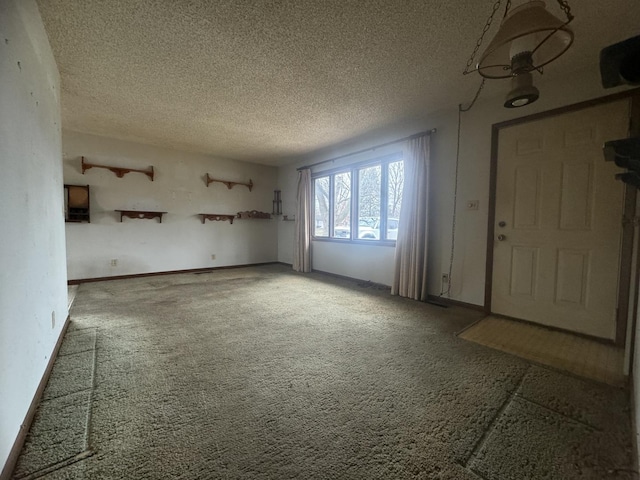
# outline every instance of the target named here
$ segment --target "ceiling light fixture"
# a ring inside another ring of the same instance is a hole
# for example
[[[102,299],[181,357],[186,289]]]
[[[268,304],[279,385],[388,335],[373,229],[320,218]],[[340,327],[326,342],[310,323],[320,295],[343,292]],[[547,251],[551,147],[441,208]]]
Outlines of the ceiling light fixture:
[[[568,25],[574,18],[566,0],[556,0],[566,17],[566,21],[561,20],[546,10],[546,4],[540,0],[532,0],[511,9],[511,0],[507,0],[504,16],[498,31],[473,68],[475,58],[492,23],[493,19],[501,4],[500,0],[494,3],[493,9],[463,73],[464,75],[477,71],[484,79],[472,104],[477,99],[486,79],[498,79],[511,78],[512,88],[507,95],[504,106],[508,108],[521,107],[537,101],[540,92],[533,84],[533,71],[543,73],[542,68],[565,53],[573,43],[574,35]]]

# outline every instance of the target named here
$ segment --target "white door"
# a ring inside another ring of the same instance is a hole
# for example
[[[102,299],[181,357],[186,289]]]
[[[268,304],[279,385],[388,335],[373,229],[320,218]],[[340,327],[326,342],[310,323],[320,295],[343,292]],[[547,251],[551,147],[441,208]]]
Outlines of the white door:
[[[623,183],[613,177],[619,170],[612,162],[605,162],[602,152],[603,141],[627,137],[629,110],[629,100],[622,100],[539,120],[503,128],[499,131],[494,236],[494,249],[492,291],[492,312],[499,314],[608,339],[615,339],[616,314],[623,194]]]

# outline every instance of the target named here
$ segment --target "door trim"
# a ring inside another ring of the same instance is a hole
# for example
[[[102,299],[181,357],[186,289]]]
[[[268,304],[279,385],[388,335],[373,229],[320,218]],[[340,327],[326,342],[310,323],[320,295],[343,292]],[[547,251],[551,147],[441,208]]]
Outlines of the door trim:
[[[640,108],[640,87],[629,90],[533,114],[493,124],[491,132],[491,147],[489,193],[489,200],[485,278],[485,287],[484,310],[486,314],[492,313],[492,300],[494,249],[495,237],[493,229],[495,221],[496,186],[497,178],[498,144],[500,130],[506,127],[530,122],[584,109],[602,104],[630,98],[632,102],[631,111],[637,115]],[[631,269],[620,268],[620,272],[618,296],[618,305],[628,305],[629,299],[629,289]],[[615,343],[622,346],[625,340],[627,324],[626,311],[623,316],[620,307],[616,320],[616,336]],[[629,195],[635,197],[636,192],[628,194],[630,189],[628,185],[625,191],[625,205],[623,214],[624,218],[632,218],[635,214],[635,203],[626,200]],[[621,254],[625,252],[624,245],[621,245]],[[626,224],[622,234],[625,239]],[[634,208],[632,213],[628,208]]]

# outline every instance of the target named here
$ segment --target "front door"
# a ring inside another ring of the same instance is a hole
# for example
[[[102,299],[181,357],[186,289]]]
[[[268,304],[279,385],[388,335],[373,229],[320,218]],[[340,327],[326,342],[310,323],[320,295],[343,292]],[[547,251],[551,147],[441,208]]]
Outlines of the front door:
[[[623,197],[623,184],[613,177],[620,170],[611,162],[605,162],[602,153],[603,141],[627,137],[628,132],[629,100],[621,100],[555,116],[503,128],[499,130],[495,209],[493,273],[491,294],[492,312],[508,316],[603,338],[615,339],[615,330]]]

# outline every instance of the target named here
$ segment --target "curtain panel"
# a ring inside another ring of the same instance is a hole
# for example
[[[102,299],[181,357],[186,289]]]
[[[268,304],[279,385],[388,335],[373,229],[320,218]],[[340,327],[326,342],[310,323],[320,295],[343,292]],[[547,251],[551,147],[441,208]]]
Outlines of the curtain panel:
[[[297,195],[297,202],[295,226],[293,269],[299,272],[311,272],[311,267],[310,243],[311,241],[311,206],[312,202],[311,195],[311,173],[310,169],[304,169],[299,171]]]
[[[399,226],[398,237],[396,243],[394,277],[392,287],[392,294],[423,301],[427,301],[427,254],[428,232],[428,202],[430,135],[425,135],[408,141],[405,149],[404,162],[405,180]]]

